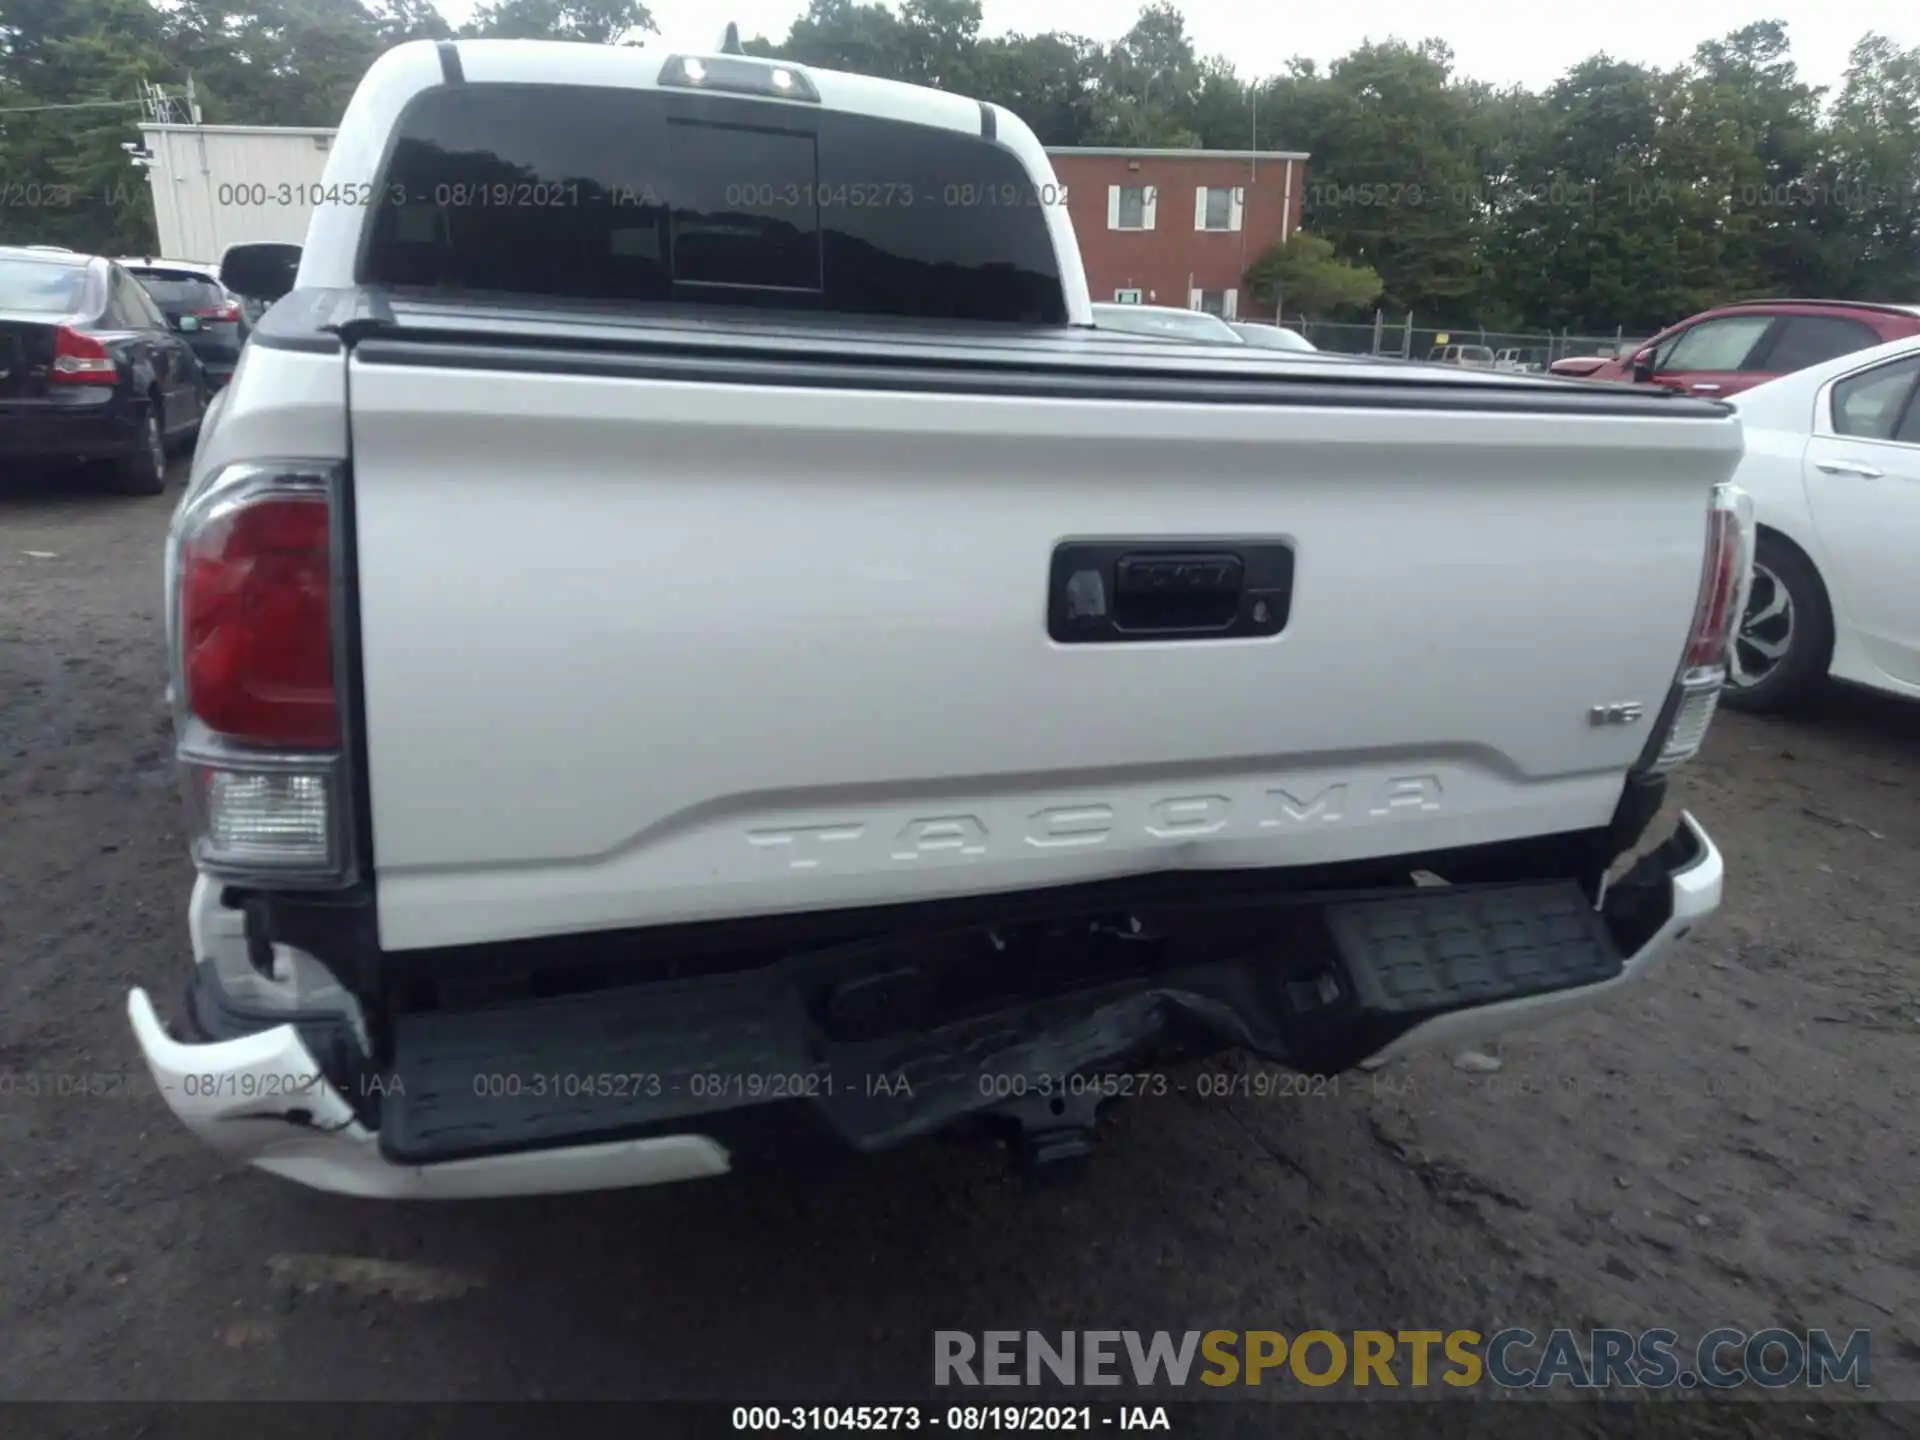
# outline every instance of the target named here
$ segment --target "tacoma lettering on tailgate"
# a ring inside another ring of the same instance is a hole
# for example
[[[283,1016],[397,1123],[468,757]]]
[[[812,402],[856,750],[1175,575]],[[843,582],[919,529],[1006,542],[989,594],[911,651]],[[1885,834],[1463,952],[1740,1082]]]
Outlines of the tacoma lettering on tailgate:
[[[1386,778],[1364,789],[1347,781],[1269,787],[1241,800],[1215,793],[1177,795],[1145,802],[1077,803],[1032,812],[1016,835],[1014,825],[1002,823],[997,830],[978,814],[954,813],[910,818],[896,828],[891,818],[857,819],[782,828],[757,828],[746,833],[748,842],[791,870],[806,871],[847,862],[881,862],[879,836],[885,836],[884,861],[905,865],[943,859],[977,859],[999,851],[1085,849],[1120,840],[1179,842],[1223,836],[1251,836],[1321,825],[1431,813],[1441,808],[1443,791],[1438,775],[1421,774]]]

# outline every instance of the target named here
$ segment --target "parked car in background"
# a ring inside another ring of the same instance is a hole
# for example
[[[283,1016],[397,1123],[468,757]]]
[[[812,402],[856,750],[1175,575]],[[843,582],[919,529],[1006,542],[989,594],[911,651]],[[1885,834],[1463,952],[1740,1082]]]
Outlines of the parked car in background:
[[[1727,396],[1838,357],[1920,333],[1920,305],[1810,300],[1751,300],[1723,306],[1695,315],[1616,358],[1572,357],[1553,363],[1549,371],[1563,376],[1653,384],[1707,396]]]
[[[229,382],[252,325],[239,300],[224,289],[213,266],[161,259],[123,259],[118,262],[134,276],[172,324],[192,315],[199,323],[186,337],[206,372],[212,389],[217,390]]]
[[[1491,347],[1474,344],[1449,344],[1431,347],[1427,358],[1428,362],[1457,365],[1472,368],[1494,368],[1495,354]]]
[[[1298,352],[1316,352],[1318,348],[1296,331],[1277,325],[1258,323],[1230,323],[1229,328],[1251,347]]]
[[[1592,354],[1566,357],[1550,363],[1547,368],[1549,373],[1575,378],[1587,378],[1609,362],[1617,358],[1621,351],[1613,346],[1603,346]]]
[[[1246,343],[1226,321],[1202,311],[1157,306],[1095,302],[1091,307],[1093,322],[1096,328],[1169,339],[1235,345]]]
[[[1920,335],[1840,357],[1756,387],[1732,401],[1744,424],[1746,450],[1736,479],[1752,495],[1758,532],[1751,591],[1736,637],[1727,703],[1749,710],[1777,710],[1806,699],[1826,676],[1920,699]]]
[[[97,460],[112,464],[120,487],[130,493],[153,494],[163,490],[167,447],[191,441],[202,421],[209,393],[206,376],[188,341],[198,321],[182,321],[187,334],[175,329],[133,277],[113,260],[37,247],[0,248],[0,459]]]
[[[1546,351],[1529,348],[1507,348],[1496,351],[1494,359],[1494,368],[1521,373],[1538,373],[1546,367]]]

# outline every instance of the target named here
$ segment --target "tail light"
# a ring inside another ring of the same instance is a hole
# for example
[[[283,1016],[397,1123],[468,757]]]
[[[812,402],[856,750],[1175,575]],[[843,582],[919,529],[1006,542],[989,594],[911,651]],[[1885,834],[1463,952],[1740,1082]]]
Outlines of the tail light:
[[[117,366],[106,346],[97,339],[66,326],[58,326],[55,332],[55,346],[49,381],[88,384],[113,383],[117,378]]]
[[[230,322],[241,320],[242,312],[238,303],[230,302],[217,307],[192,311],[196,317],[211,321]]]
[[[1691,759],[1702,745],[1727,678],[1730,649],[1749,594],[1754,544],[1754,524],[1751,498],[1736,485],[1716,486],[1708,514],[1707,546],[1698,597],[1681,665],[1643,769],[1664,774]]]
[[[174,710],[197,865],[210,873],[237,880],[270,876],[282,883],[331,884],[350,878],[349,828],[344,817],[336,542],[337,472],[326,465],[286,462],[229,466],[188,497],[175,517],[168,552],[168,609]]]

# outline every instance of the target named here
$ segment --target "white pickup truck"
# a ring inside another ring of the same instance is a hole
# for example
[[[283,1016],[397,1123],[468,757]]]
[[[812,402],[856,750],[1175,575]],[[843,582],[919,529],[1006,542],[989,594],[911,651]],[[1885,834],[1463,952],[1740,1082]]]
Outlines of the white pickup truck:
[[[137,989],[128,1004],[136,1041],[174,1114],[234,1159],[321,1189],[402,1198],[549,1192],[707,1176],[823,1142],[864,1151],[935,1133],[980,1132],[1041,1167],[1083,1153],[1104,1105],[1169,1093],[1165,1063],[1230,1047],[1321,1074],[1588,1003],[1648,967],[1719,904],[1722,859],[1691,817],[1658,846],[1641,836],[1712,717],[1752,543],[1736,418],[1719,404],[1662,392],[1445,367],[1150,341],[1096,331],[1062,192],[1033,133],[1007,110],[923,89],[741,56],[512,42],[417,43],[380,58],[347,108],[296,274],[274,247],[236,247],[222,263],[228,288],[273,303],[206,424],[169,539],[166,579],[178,750],[192,816],[191,983],[171,1025]]]

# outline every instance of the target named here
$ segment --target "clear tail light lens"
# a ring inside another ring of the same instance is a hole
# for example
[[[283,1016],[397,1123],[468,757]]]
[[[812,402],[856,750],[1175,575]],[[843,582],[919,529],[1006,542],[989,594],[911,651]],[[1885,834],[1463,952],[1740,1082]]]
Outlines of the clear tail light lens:
[[[1663,737],[1659,751],[1648,769],[1653,773],[1666,773],[1691,759],[1701,747],[1713,719],[1724,683],[1724,671],[1694,671],[1677,685],[1677,700],[1671,712],[1672,718]]]
[[[1680,669],[1666,710],[1667,724],[1655,738],[1650,757],[1643,768],[1653,773],[1666,773],[1692,758],[1703,744],[1727,677],[1728,655],[1749,594],[1754,544],[1754,522],[1751,498],[1738,487],[1725,483],[1715,488],[1708,516],[1708,540],[1698,598]]]
[[[168,611],[175,715],[196,864],[221,878],[302,885],[339,884],[351,877],[340,704],[334,517],[339,478],[332,467],[304,461],[229,466],[190,493],[175,517],[168,554]]]
[[[188,763],[188,803],[205,859],[229,866],[294,867],[324,871],[332,869],[336,857],[329,778],[324,771],[250,771],[229,766]]]

